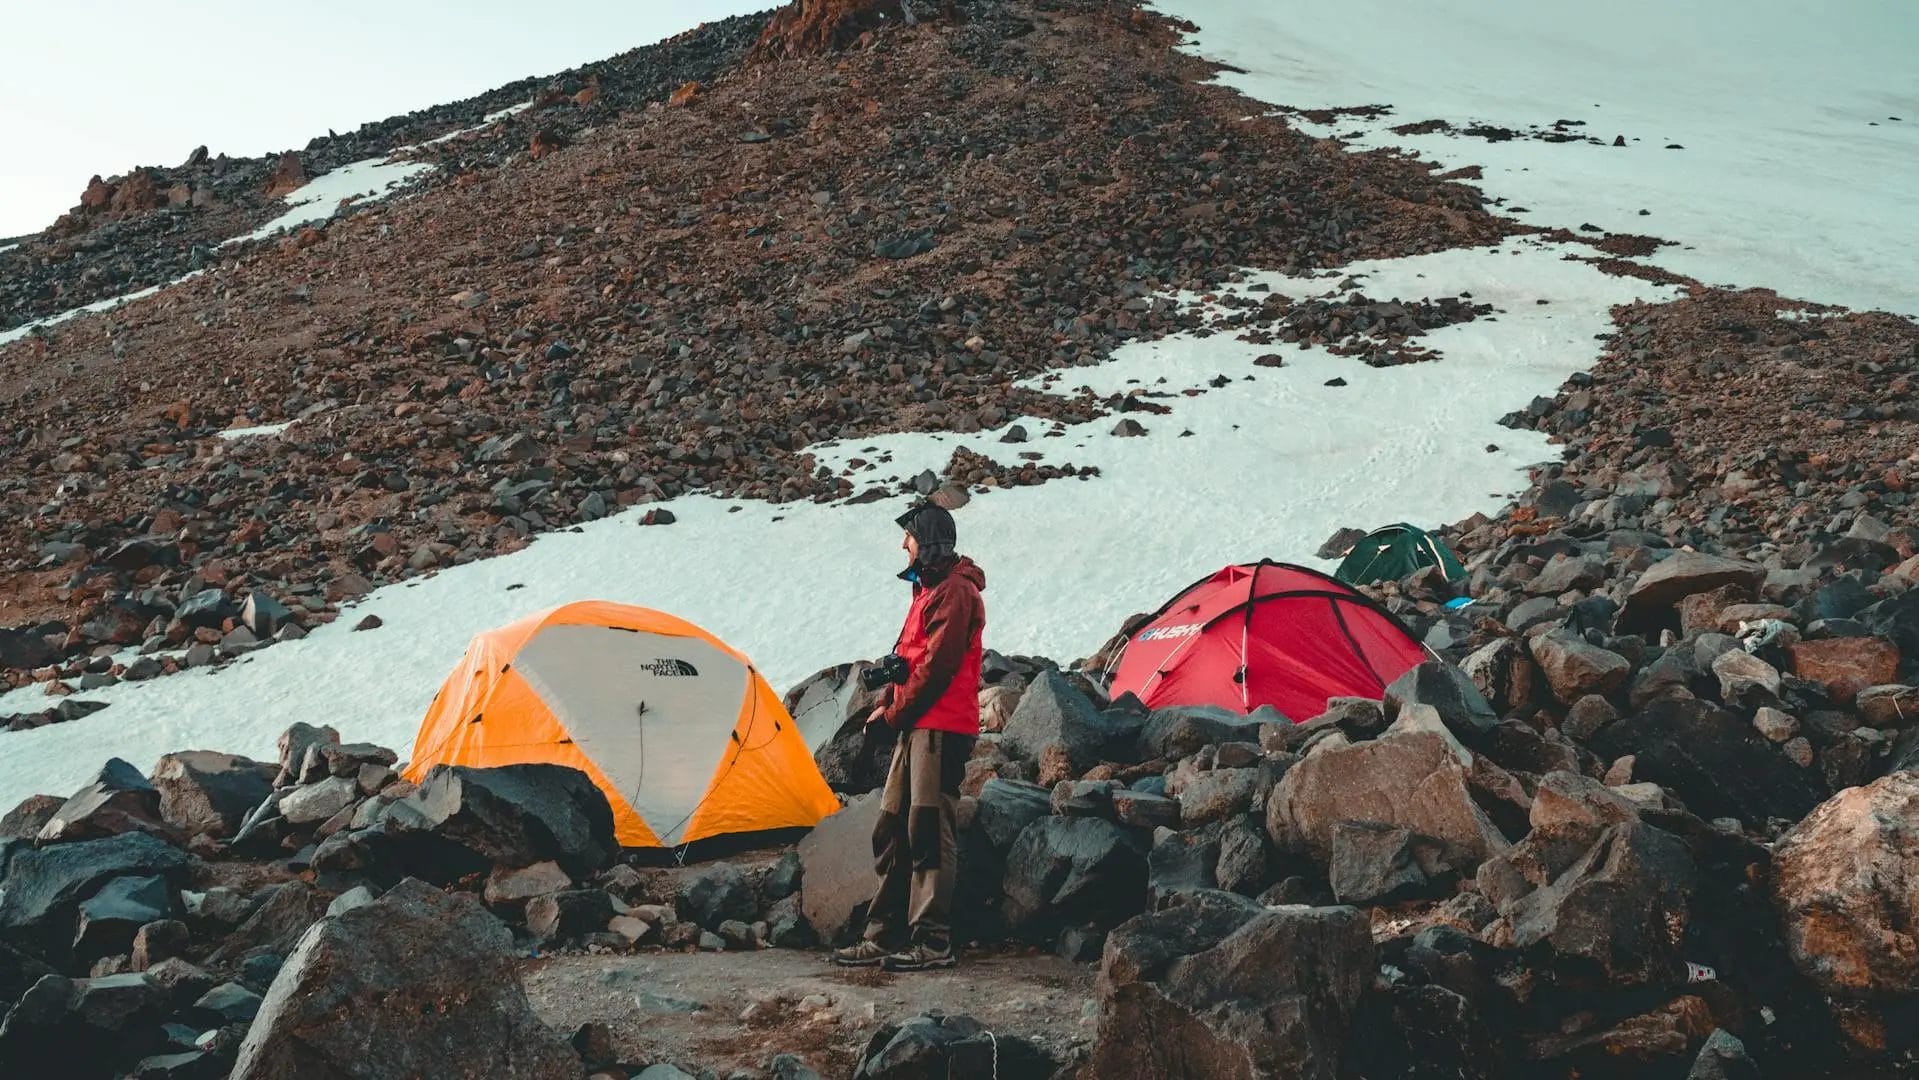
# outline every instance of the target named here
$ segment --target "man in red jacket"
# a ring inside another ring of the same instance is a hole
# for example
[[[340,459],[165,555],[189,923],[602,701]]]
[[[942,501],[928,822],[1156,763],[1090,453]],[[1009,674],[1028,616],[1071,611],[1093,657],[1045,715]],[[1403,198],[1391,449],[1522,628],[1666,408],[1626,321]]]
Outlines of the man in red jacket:
[[[880,885],[871,903],[863,940],[832,955],[843,966],[883,965],[887,970],[910,971],[953,966],[956,962],[950,924],[957,865],[954,817],[959,785],[978,733],[978,694],[982,662],[984,574],[972,561],[955,553],[956,531],[951,513],[935,504],[919,503],[899,519],[910,564],[901,577],[912,584],[912,601],[895,652],[906,662],[905,682],[888,687],[883,704],[868,717],[867,724],[884,723],[900,732],[882,797],[882,811],[872,839]]]

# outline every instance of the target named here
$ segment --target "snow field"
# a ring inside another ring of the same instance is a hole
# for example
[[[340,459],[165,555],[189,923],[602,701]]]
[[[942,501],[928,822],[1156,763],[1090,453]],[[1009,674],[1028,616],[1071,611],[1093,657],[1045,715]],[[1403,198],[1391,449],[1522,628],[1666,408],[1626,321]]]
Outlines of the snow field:
[[[1357,149],[1403,146],[1447,168],[1479,164],[1482,190],[1507,201],[1502,211],[1533,224],[1651,235],[1674,242],[1646,260],[1713,285],[1764,286],[1796,298],[1919,316],[1919,68],[1919,7],[1906,0],[1860,0],[1837,7],[1786,0],[1620,0],[1603,8],[1526,0],[1410,5],[1389,0],[1289,0],[1280,4],[1235,0],[1154,0],[1158,10],[1199,24],[1190,50],[1243,70],[1220,72],[1219,81],[1263,101],[1304,109],[1388,105],[1393,111],[1380,118],[1339,117],[1326,125],[1291,119],[1313,134],[1343,138]],[[1479,122],[1521,131],[1576,120],[1567,130],[1604,144],[1393,133],[1390,128],[1435,119],[1461,128]]]
[[[1554,453],[1541,435],[1498,427],[1496,420],[1591,363],[1611,305],[1669,291],[1601,273],[1554,245],[1526,242],[1348,267],[1368,296],[1382,300],[1471,294],[1498,314],[1435,331],[1419,341],[1442,352],[1438,360],[1384,369],[1299,346],[1246,344],[1225,333],[1128,344],[1103,366],[1063,370],[1056,391],[1166,390],[1171,415],[1132,414],[1149,429],[1140,439],[1110,436],[1115,417],[1067,428],[1025,418],[1031,442],[1001,446],[999,434],[905,434],[815,448],[821,464],[891,460],[858,476],[873,482],[940,469],[961,444],[1010,464],[1020,451],[1040,451],[1050,463],[1099,466],[1102,476],[980,494],[957,514],[962,548],[986,569],[989,648],[1073,659],[1093,652],[1128,614],[1153,608],[1183,585],[1228,563],[1266,557],[1314,564],[1311,554],[1333,529],[1398,521],[1438,524],[1499,507],[1525,484],[1525,467]],[[662,504],[679,518],[673,526],[635,527],[646,507],[539,539],[525,550],[378,590],[335,623],[232,664],[81,694],[113,706],[81,720],[0,737],[0,807],[36,792],[68,794],[113,753],[145,769],[167,751],[204,747],[270,758],[277,735],[293,721],[335,725],[345,738],[386,744],[407,755],[420,717],[473,634],[545,607],[595,597],[661,608],[695,621],[747,653],[781,692],[825,665],[887,652],[907,604],[894,499],[866,505],[762,504],[691,495]],[[1293,295],[1345,294],[1340,274],[1306,281],[1256,273],[1247,279]],[[0,714],[44,708],[53,703],[34,688],[0,697]],[[1178,394],[1223,374],[1234,381],[1190,398]],[[386,625],[363,633],[349,628],[370,612]],[[1253,367],[1254,356],[1278,352],[1282,368]]]

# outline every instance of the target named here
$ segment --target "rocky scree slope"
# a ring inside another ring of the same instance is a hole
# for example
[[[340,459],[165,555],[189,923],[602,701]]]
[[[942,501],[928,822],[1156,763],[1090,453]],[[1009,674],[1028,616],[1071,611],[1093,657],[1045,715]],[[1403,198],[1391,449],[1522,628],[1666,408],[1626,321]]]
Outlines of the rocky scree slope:
[[[1472,191],[1398,156],[1349,154],[1298,134],[1207,79],[1208,65],[1172,51],[1173,29],[1125,4],[981,2],[943,19],[865,37],[848,53],[754,64],[604,116],[599,99],[542,150],[492,155],[501,135],[445,144],[464,169],[418,197],[367,207],[280,245],[254,249],[152,299],[0,349],[0,396],[20,422],[0,439],[0,566],[10,598],[0,656],[11,680],[105,681],[219,660],[334,617],[338,603],[393,579],[518,548],[529,536],[692,490],[774,501],[841,498],[899,487],[876,461],[830,476],[801,451],[813,441],[897,430],[977,430],[1015,414],[1076,421],[1122,405],[1015,390],[1013,381],[1054,366],[1096,363],[1120,342],[1193,325],[1166,291],[1203,292],[1247,264],[1298,270],[1485,241],[1505,233]],[[1078,470],[1005,456],[955,462],[958,482],[1031,483]],[[724,56],[739,28],[725,23],[675,40],[666,56]],[[236,620],[234,610],[258,592],[291,614],[265,634]],[[216,439],[225,427],[291,422],[275,437]],[[137,670],[108,656],[132,645],[151,654]]]
[[[316,177],[349,164],[400,153],[443,166],[414,183],[427,187],[454,181],[475,162],[494,162],[526,148],[536,133],[557,144],[579,130],[731,68],[764,30],[765,16],[743,16],[712,24],[691,33],[546,78],[522,79],[475,97],[369,123],[352,133],[317,136],[300,149],[254,158],[235,158],[196,147],[179,166],[150,166],[107,179],[94,176],[75,207],[40,234],[19,238],[18,246],[0,253],[0,331],[176,279],[189,272],[220,264],[234,254],[221,246],[277,217],[280,199]],[[529,110],[477,130],[487,117],[517,107]]]

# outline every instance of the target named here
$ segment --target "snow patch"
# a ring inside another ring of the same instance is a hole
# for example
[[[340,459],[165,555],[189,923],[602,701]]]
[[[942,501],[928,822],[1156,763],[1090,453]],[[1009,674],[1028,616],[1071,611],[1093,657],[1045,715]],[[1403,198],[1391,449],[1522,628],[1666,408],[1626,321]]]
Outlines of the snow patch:
[[[298,421],[290,420],[281,422],[249,427],[227,429],[216,433],[217,437],[229,441],[248,437],[269,436],[278,436]]]
[[[222,247],[259,239],[333,217],[344,206],[356,201],[382,198],[407,181],[435,167],[429,163],[373,158],[348,164],[316,177],[286,197],[289,210],[254,231],[228,240]]]
[[[1395,0],[1154,0],[1155,8],[1198,23],[1191,50],[1242,70],[1221,71],[1219,81],[1269,103],[1308,109],[1388,105],[1383,118],[1337,117],[1328,125],[1292,120],[1311,134],[1342,138],[1358,149],[1406,147],[1445,167],[1483,166],[1482,190],[1508,201],[1504,211],[1532,224],[1652,235],[1675,243],[1644,260],[1710,284],[1772,287],[1789,296],[1919,316],[1919,250],[1911,224],[1919,212],[1919,66],[1911,62],[1919,28],[1908,0],[1856,0],[1838,17],[1826,6],[1786,0],[1622,0],[1603,9],[1521,0],[1409,5]],[[1478,122],[1521,131],[1571,120],[1567,132],[1599,140],[1552,143],[1523,137],[1501,142],[1447,134],[1397,135],[1391,128],[1436,119],[1462,127]]]
[[[33,321],[0,333],[0,347],[25,337],[39,329],[56,325],[86,314],[108,312],[128,303],[154,295],[167,286],[191,279],[205,271],[193,271],[163,285],[152,286],[130,293],[98,301],[81,307]]]
[[[1053,388],[1068,395],[1083,385],[1102,395],[1136,389],[1166,391],[1170,415],[1133,414],[1150,432],[1143,439],[1111,436],[1115,417],[1072,427],[1024,418],[1031,442],[1001,445],[1001,433],[893,435],[817,447],[818,460],[837,469],[853,458],[889,463],[856,474],[856,489],[942,467],[960,445],[1010,464],[1025,450],[1053,463],[1098,466],[1103,476],[981,494],[957,514],[962,546],[987,572],[988,647],[1069,659],[1089,654],[1131,613],[1153,609],[1180,587],[1226,563],[1268,557],[1325,566],[1308,556],[1335,528],[1407,520],[1432,526],[1499,507],[1526,483],[1525,467],[1554,453],[1542,434],[1499,427],[1496,420],[1592,362],[1612,304],[1672,296],[1672,290],[1604,274],[1556,246],[1527,241],[1347,268],[1374,299],[1472,295],[1498,313],[1434,331],[1420,342],[1443,353],[1437,361],[1380,369],[1303,346],[1247,344],[1226,333],[1130,343],[1099,367],[1064,369]],[[203,747],[271,758],[277,735],[293,721],[333,724],[346,739],[374,741],[408,754],[420,716],[474,634],[551,605],[595,597],[666,609],[700,624],[746,652],[782,692],[825,665],[886,652],[909,600],[897,572],[899,501],[833,506],[736,502],[700,495],[669,501],[676,525],[636,528],[644,506],[579,529],[546,534],[525,550],[380,589],[332,624],[233,664],[77,695],[113,704],[93,717],[0,737],[0,808],[38,791],[66,795],[113,753],[145,769],[167,751]],[[1261,272],[1246,281],[1303,296],[1333,292],[1340,278],[1293,279]],[[33,711],[55,703],[35,690],[6,696],[0,712]],[[352,632],[365,614],[378,614],[383,628]],[[1280,353],[1283,368],[1254,366],[1263,353]]]
[[[498,121],[517,114],[530,108],[532,102],[525,102],[486,114],[479,124],[457,130],[405,149],[415,149],[419,147],[438,145],[482,129]]]

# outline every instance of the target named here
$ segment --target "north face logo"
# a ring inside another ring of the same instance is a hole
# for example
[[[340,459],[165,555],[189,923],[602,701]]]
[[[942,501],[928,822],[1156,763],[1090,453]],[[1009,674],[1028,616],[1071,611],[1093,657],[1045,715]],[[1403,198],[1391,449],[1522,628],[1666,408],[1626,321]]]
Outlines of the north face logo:
[[[639,665],[640,670],[658,677],[697,677],[699,673],[694,665],[686,661],[677,659],[657,659]]]

